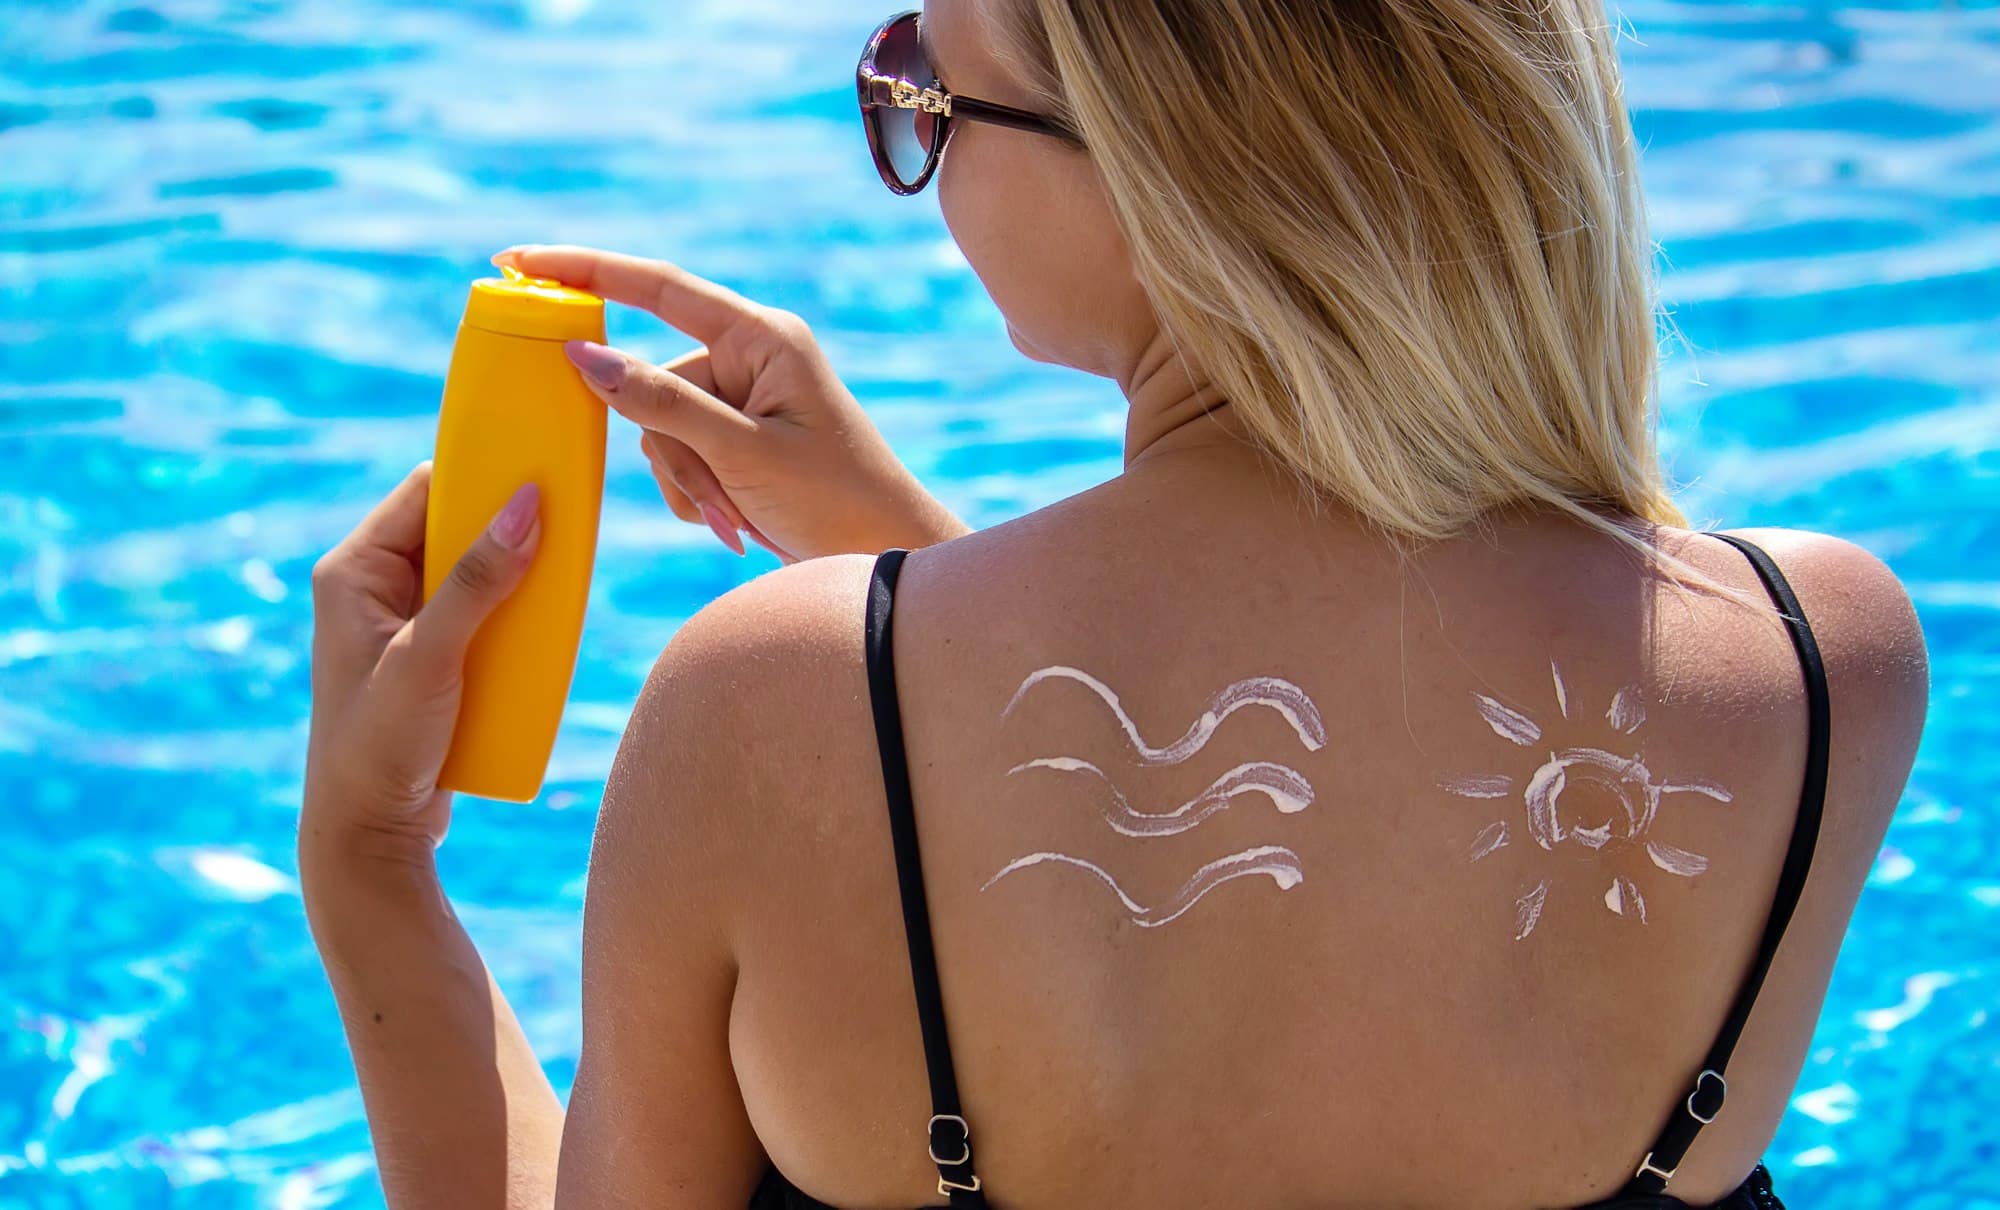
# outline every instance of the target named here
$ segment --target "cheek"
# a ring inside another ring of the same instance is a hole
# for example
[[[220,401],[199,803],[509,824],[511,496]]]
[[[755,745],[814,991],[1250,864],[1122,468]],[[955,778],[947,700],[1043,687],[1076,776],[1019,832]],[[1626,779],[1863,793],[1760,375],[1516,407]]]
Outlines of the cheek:
[[[1016,347],[1033,358],[1110,376],[1149,318],[1120,235],[1086,161],[1059,148],[1037,146],[1029,135],[971,127],[955,131],[939,169],[940,207],[954,239],[1005,319]]]

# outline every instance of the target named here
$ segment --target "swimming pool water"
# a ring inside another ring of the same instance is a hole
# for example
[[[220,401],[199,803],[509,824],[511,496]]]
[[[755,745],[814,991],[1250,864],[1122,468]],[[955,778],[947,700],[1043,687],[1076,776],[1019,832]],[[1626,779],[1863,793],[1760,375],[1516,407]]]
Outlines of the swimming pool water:
[[[305,738],[310,565],[430,447],[442,375],[467,280],[509,242],[568,240],[664,256],[807,316],[899,449],[948,503],[977,523],[1013,516],[1116,472],[1122,416],[1110,387],[1021,360],[926,199],[895,200],[874,179],[852,111],[852,60],[880,12],[830,0],[463,0],[450,4],[205,0],[148,5],[0,0],[0,1206],[378,1206],[358,1094],[301,914],[291,849]],[[1797,1096],[1769,1157],[1794,1207],[2000,1207],[2000,818],[2000,11],[1990,3],[1759,4],[1640,2],[1625,7],[1625,60],[1679,347],[1663,372],[1665,441],[1697,522],[1792,525],[1841,533],[1882,555],[1910,586],[1931,642],[1934,706],[1910,789],[1853,924]],[[770,561],[735,559],[661,506],[629,426],[615,422],[600,563],[573,698],[544,797],[533,806],[463,803],[444,857],[448,886],[560,1089],[574,1075],[581,882],[595,803],[628,708],[651,662],[682,618]],[[612,339],[663,359],[689,346],[648,319],[615,313]]]

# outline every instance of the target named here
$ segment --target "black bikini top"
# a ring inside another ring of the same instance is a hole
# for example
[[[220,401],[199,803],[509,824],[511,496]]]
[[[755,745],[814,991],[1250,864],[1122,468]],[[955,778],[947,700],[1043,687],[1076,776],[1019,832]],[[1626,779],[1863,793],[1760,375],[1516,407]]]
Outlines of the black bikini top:
[[[948,1038],[929,920],[894,670],[891,617],[895,588],[907,550],[889,550],[878,558],[871,578],[865,626],[866,662],[919,1022],[932,1096],[932,1114],[926,1126],[928,1154],[940,1173],[938,1189],[952,1207],[985,1207],[984,1185],[975,1171],[971,1130],[962,1110]],[[1702,1127],[1716,1119],[1726,1097],[1725,1071],[1805,885],[1820,827],[1828,765],[1829,702],[1823,664],[1811,629],[1787,580],[1763,549],[1732,534],[1714,534],[1746,554],[1786,622],[1804,675],[1808,709],[1808,747],[1800,804],[1773,903],[1755,958],[1709,1051],[1631,1179],[1616,1196],[1581,1210],[1677,1210],[1687,1205],[1663,1191]],[[751,1202],[752,1210],[821,1210],[822,1204],[804,1195],[772,1168]],[[1761,1164],[1716,1210],[1782,1210]]]

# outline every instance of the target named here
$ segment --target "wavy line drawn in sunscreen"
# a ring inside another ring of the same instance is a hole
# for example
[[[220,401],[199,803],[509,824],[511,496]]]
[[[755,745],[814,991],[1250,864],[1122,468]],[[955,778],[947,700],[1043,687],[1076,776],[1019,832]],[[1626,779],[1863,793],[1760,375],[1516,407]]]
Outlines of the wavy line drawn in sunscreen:
[[[1113,830],[1127,837],[1169,836],[1189,831],[1216,813],[1228,808],[1238,796],[1255,793],[1265,795],[1281,814],[1294,814],[1305,809],[1313,800],[1313,789],[1302,775],[1287,766],[1265,761],[1242,763],[1219,777],[1197,796],[1168,811],[1144,812],[1134,809],[1118,786],[1095,764],[1073,757],[1050,757],[1030,761],[1008,770],[1010,775],[1036,769],[1089,774],[1102,781],[1110,796],[1103,806],[1104,817]]]
[[[1243,761],[1214,779],[1203,791],[1169,809],[1145,812],[1136,808],[1114,778],[1096,763],[1073,756],[1048,756],[1027,761],[1010,768],[1008,776],[1039,770],[1094,779],[1104,786],[1097,805],[1111,831],[1130,840],[1186,834],[1246,795],[1263,795],[1282,817],[1298,814],[1312,804],[1315,794],[1306,777],[1294,768],[1268,760]],[[1199,755],[1229,715],[1252,706],[1277,712],[1308,753],[1321,750],[1328,736],[1317,705],[1296,684],[1276,676],[1257,676],[1236,680],[1211,696],[1205,707],[1179,738],[1158,747],[1147,742],[1111,687],[1094,676],[1064,664],[1038,669],[1024,678],[1000,714],[1004,721],[1036,686],[1050,680],[1070,680],[1085,686],[1112,710],[1139,766],[1174,766]],[[1212,861],[1196,870],[1173,897],[1150,908],[1133,899],[1105,868],[1082,858],[1050,851],[1026,854],[1007,864],[981,887],[982,892],[1020,870],[1047,862],[1068,865],[1091,872],[1114,892],[1136,926],[1153,928],[1177,919],[1221,883],[1252,875],[1267,875],[1284,892],[1303,882],[1302,864],[1293,849],[1264,844]]]
[[[1549,748],[1547,758],[1522,782],[1507,774],[1466,775],[1440,779],[1439,788],[1460,798],[1493,800],[1515,797],[1517,785],[1527,834],[1537,847],[1551,855],[1570,848],[1587,857],[1643,849],[1652,864],[1669,875],[1692,879],[1710,868],[1707,857],[1654,838],[1651,833],[1667,794],[1698,794],[1726,804],[1734,798],[1728,789],[1708,779],[1661,779],[1636,755],[1624,756],[1603,747],[1579,746]],[[1473,692],[1475,708],[1496,736],[1522,748],[1540,743],[1543,730],[1533,717],[1486,694]],[[1622,736],[1635,734],[1647,719],[1641,687],[1630,683],[1615,692],[1603,718],[1612,731]],[[1648,908],[1637,882],[1626,873],[1614,874],[1602,898],[1607,911],[1644,924]],[[1605,819],[1587,824],[1564,812],[1561,802],[1566,791],[1588,785],[1615,804]],[[1523,940],[1535,930],[1545,905],[1551,879],[1543,878],[1516,901],[1516,940]],[[1477,862],[1510,845],[1516,834],[1508,819],[1485,824],[1467,848],[1469,862]],[[1555,660],[1550,665],[1558,711],[1569,720],[1569,690]]]
[[[1053,679],[1073,680],[1091,690],[1112,710],[1141,762],[1148,765],[1177,764],[1200,752],[1224,719],[1241,708],[1256,706],[1272,709],[1285,719],[1307,751],[1319,751],[1328,738],[1316,704],[1296,685],[1280,677],[1258,676],[1236,681],[1218,692],[1180,738],[1158,748],[1147,743],[1124,708],[1118,694],[1100,679],[1073,667],[1058,665],[1039,669],[1024,679],[1000,715],[1006,719],[1033,687]]]
[[[1269,876],[1282,892],[1292,889],[1304,879],[1297,853],[1280,845],[1256,846],[1208,863],[1195,872],[1173,896],[1149,908],[1126,892],[1111,874],[1088,860],[1056,852],[1029,853],[1007,864],[982,886],[982,892],[1016,872],[1045,863],[1067,864],[1090,872],[1110,888],[1130,914],[1132,922],[1143,929],[1161,926],[1178,918],[1218,886],[1235,879],[1257,875]]]

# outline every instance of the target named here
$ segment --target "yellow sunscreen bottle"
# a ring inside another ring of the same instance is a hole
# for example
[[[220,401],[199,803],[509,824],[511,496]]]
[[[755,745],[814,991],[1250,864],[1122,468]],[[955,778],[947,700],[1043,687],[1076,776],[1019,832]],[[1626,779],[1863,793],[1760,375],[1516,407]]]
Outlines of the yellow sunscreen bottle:
[[[459,328],[442,401],[426,523],[424,598],[428,602],[456,563],[518,487],[531,481],[539,485],[540,540],[526,577],[483,623],[466,657],[462,703],[439,786],[495,799],[526,802],[539,794],[575,669],[596,545],[604,478],[607,416],[605,405],[586,388],[562,347],[566,339],[605,340],[603,303],[599,298],[507,268],[505,278],[475,281]]]

